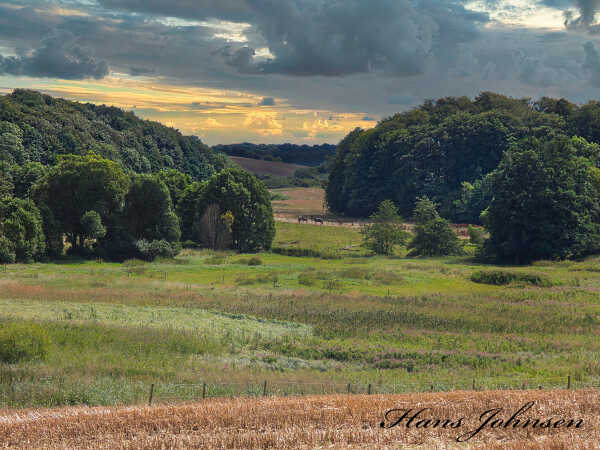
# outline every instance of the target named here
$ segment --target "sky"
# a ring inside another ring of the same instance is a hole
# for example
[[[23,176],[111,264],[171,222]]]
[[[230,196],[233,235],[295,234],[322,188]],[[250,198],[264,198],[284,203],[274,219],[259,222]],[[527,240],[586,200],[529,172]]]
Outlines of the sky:
[[[118,106],[198,137],[209,145],[241,142],[272,143],[292,142],[301,144],[336,143],[355,127],[370,128],[382,119],[438,97],[466,95],[472,97],[487,89],[516,97],[564,97],[579,104],[600,97],[600,0],[28,0],[0,0],[0,92],[8,93],[15,88],[29,88],[73,100]]]

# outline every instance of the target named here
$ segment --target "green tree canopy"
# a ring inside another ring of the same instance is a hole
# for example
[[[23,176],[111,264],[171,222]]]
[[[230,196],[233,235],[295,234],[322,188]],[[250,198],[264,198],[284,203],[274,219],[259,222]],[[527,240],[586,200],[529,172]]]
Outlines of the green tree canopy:
[[[600,250],[600,171],[588,157],[593,156],[597,160],[599,148],[594,144],[588,144],[580,138],[569,138],[564,136],[547,141],[528,139],[514,146],[505,155],[497,170],[492,175],[493,199],[484,216],[484,223],[491,236],[484,249],[485,254],[516,263],[524,263],[539,259],[578,257]]]
[[[0,235],[2,251],[0,251],[0,262],[30,262],[42,256],[45,250],[45,239],[42,226],[42,220],[39,210],[31,200],[27,200],[10,197],[5,197],[0,199]]]
[[[270,249],[275,233],[275,227],[271,202],[269,193],[265,186],[252,174],[237,168],[231,168],[214,175],[204,184],[194,184],[187,189],[179,206],[179,214],[183,219],[183,239],[202,243],[202,230],[201,221],[207,208],[211,205],[218,205],[220,214],[231,212],[234,220],[231,227],[233,247],[243,252],[253,252]]]
[[[452,229],[448,221],[440,217],[434,204],[428,197],[422,197],[417,199],[413,220],[415,221],[414,237],[409,246],[411,256],[436,256],[459,255],[464,252],[457,235]]]
[[[401,217],[399,216],[397,207],[390,200],[385,200],[379,206],[377,210],[370,218],[373,223],[363,226],[361,232],[364,237],[364,245],[372,251],[378,254],[392,255],[396,245],[404,245],[408,239],[409,235],[404,229]]]
[[[110,223],[111,216],[119,212],[122,207],[129,180],[118,164],[90,152],[87,156],[67,155],[61,157],[58,164],[50,169],[35,188],[34,196],[43,213],[45,226],[51,235],[55,237],[66,234],[74,252],[80,251],[83,247],[86,231],[82,222],[82,218],[86,212],[91,211],[98,213],[103,224]]]

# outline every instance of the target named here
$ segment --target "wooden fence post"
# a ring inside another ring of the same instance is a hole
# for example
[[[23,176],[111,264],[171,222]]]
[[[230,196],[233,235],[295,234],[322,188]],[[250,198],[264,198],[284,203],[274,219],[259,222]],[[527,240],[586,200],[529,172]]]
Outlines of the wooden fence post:
[[[147,404],[151,405],[152,403],[154,387],[154,382],[153,384],[152,382],[151,387],[149,398],[149,403]]]
[[[569,374],[568,376],[567,389],[570,389],[571,387],[571,377]]]
[[[206,397],[206,383],[203,383],[202,398],[205,399]]]
[[[350,394],[351,392],[351,385],[352,384],[348,383],[347,388],[347,393]]]
[[[266,396],[267,394],[267,380],[264,381],[263,390],[263,396]]]
[[[368,387],[368,393],[370,396],[371,392],[371,385],[369,382]]]

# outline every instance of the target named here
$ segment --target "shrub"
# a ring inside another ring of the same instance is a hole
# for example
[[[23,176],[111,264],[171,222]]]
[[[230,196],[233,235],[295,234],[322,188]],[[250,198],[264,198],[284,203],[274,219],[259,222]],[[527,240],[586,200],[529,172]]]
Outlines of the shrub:
[[[249,259],[247,265],[252,266],[256,266],[264,264],[260,257],[254,256]]]
[[[504,271],[478,271],[471,274],[471,279],[473,282],[492,285],[506,285],[515,282],[519,282],[539,286],[547,287],[552,285],[552,283],[546,276],[539,274],[531,274],[519,273]]]
[[[469,225],[468,230],[471,244],[480,245],[484,243],[485,239],[485,231],[481,228],[475,227],[471,225]]]
[[[3,323],[0,327],[0,362],[11,364],[22,361],[33,360],[42,360],[46,358],[50,346],[50,342],[46,332],[40,325],[24,323]]]
[[[182,243],[182,247],[188,249],[193,249],[197,247],[196,243],[190,240],[187,240]]]
[[[181,248],[180,244],[177,242],[171,243],[164,239],[160,240],[147,241],[143,239],[136,241],[135,245],[140,257],[147,261],[154,261],[157,257],[168,258],[173,258],[180,252]]]
[[[4,264],[9,263],[15,263],[16,257],[14,246],[10,240],[3,236],[0,236],[0,263]]]

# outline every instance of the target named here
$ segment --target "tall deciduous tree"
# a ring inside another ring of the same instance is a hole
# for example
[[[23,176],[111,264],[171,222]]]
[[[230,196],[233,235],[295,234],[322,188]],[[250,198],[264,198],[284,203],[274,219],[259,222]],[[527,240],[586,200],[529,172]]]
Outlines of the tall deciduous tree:
[[[118,164],[100,157],[92,152],[85,156],[68,155],[61,157],[58,164],[50,169],[47,175],[42,178],[34,190],[34,196],[44,215],[44,225],[49,228],[48,233],[56,237],[65,234],[75,253],[79,252],[83,247],[86,231],[82,222],[82,218],[87,211],[94,211],[98,213],[103,223],[110,223],[110,218],[122,208],[124,198],[129,182],[128,178]]]
[[[232,231],[232,247],[244,252],[254,252],[270,248],[275,234],[275,227],[271,202],[269,193],[265,186],[252,174],[237,168],[231,168],[214,175],[204,184],[195,184],[189,187],[180,203],[178,211],[183,220],[183,239],[202,243],[202,229],[200,225],[206,209],[211,205],[218,205],[221,213],[230,211],[234,219],[231,227]]]
[[[580,138],[570,138],[562,136],[549,141],[529,139],[514,146],[504,157],[498,168],[492,175],[492,189],[494,197],[483,217],[485,226],[490,233],[490,238],[484,246],[484,254],[519,264],[541,259],[576,257],[600,251],[600,171],[588,158],[598,154],[598,145],[587,144]]]
[[[27,200],[10,197],[5,197],[0,200],[0,238],[2,242],[0,246],[3,250],[1,251],[0,262],[30,262],[40,257],[44,254],[45,246],[45,240],[42,225],[42,220],[39,210],[31,200]]]

